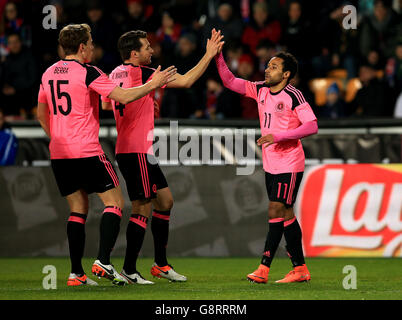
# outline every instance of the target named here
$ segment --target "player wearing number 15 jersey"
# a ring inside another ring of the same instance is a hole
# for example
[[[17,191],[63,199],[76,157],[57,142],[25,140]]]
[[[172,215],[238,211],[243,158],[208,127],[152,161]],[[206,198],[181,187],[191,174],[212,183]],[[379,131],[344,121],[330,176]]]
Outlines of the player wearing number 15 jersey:
[[[283,235],[285,236],[287,250],[294,269],[286,275],[284,279],[277,281],[281,283],[306,281],[310,280],[310,274],[305,264],[302,246],[302,237],[301,230],[293,211],[293,207],[304,170],[305,157],[300,139],[316,133],[318,129],[315,115],[299,90],[292,86],[289,82],[297,72],[297,61],[290,53],[280,53],[271,59],[265,72],[265,81],[257,82],[252,82],[234,77],[226,65],[221,52],[216,58],[217,67],[225,87],[256,100],[258,104],[259,117],[262,137],[256,141],[263,149],[263,167],[265,172],[267,193],[270,201],[268,210],[269,230],[266,240],[261,263],[257,270],[247,276],[250,281],[261,283],[267,283],[270,265]]]
[[[67,285],[97,284],[86,276],[81,263],[85,242],[85,223],[88,210],[88,194],[96,192],[105,206],[101,220],[98,257],[93,266],[92,272],[100,277],[108,278],[118,285],[123,285],[127,281],[118,274],[110,263],[110,254],[118,235],[123,205],[123,199],[118,178],[113,166],[104,153],[99,142],[99,95],[105,95],[124,103],[128,103],[145,95],[156,88],[165,84],[175,72],[174,68],[160,72],[158,68],[153,77],[153,82],[139,88],[122,89],[117,86],[99,69],[86,63],[91,61],[93,54],[93,47],[90,27],[84,24],[66,26],[60,31],[59,42],[67,57],[48,68],[42,76],[38,99],[38,119],[50,139],[50,155],[52,167],[61,195],[67,198],[71,213],[67,223],[67,232],[71,263],[71,273]]]

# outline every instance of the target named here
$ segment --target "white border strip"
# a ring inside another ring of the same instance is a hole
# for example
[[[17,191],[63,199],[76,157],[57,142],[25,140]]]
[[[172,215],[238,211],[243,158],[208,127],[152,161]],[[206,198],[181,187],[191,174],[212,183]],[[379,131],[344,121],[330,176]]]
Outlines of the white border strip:
[[[318,135],[329,135],[352,134],[402,134],[402,127],[375,127],[371,128],[323,128],[318,130]],[[46,138],[46,135],[42,128],[36,127],[27,127],[21,128],[17,127],[13,127],[12,130],[18,138]],[[115,127],[104,126],[100,128],[99,133],[99,137],[102,138],[113,137],[113,138],[117,137],[117,131]],[[223,131],[229,128],[201,127],[192,127],[191,129],[196,131],[198,134],[202,134],[202,130],[209,129],[213,129],[220,134],[223,135],[228,132]],[[168,136],[170,132],[170,128],[167,126],[162,126],[160,127],[156,127],[155,130],[160,130],[164,131]],[[184,130],[191,127],[185,126],[181,126],[178,128],[179,134]],[[259,128],[255,128],[255,135],[261,135],[261,131]],[[233,128],[233,130],[237,128]]]
[[[369,129],[369,133],[374,134],[402,134],[402,127],[374,127]]]

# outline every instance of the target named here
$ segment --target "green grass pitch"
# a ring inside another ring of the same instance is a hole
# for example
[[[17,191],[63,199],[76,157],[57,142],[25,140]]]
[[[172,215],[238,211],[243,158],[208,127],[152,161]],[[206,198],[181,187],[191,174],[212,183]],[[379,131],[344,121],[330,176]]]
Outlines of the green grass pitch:
[[[115,287],[110,281],[103,279],[99,280],[89,272],[94,258],[86,258],[83,265],[88,275],[100,284],[96,287],[67,287],[66,282],[70,269],[69,258],[0,258],[0,300],[42,300],[101,300],[105,299],[132,300],[319,300],[374,300],[402,300],[402,258],[311,258],[306,260],[313,279],[309,283],[276,284],[275,280],[281,279],[290,269],[290,261],[286,258],[276,258],[272,263],[268,284],[254,284],[246,281],[246,275],[254,270],[259,265],[259,258],[171,258],[170,261],[178,272],[185,274],[189,278],[187,283],[172,283],[164,279],[154,279],[155,284],[150,286],[130,285],[123,287]],[[45,265],[54,265],[57,271],[57,290],[44,290],[42,282],[46,275],[42,271]],[[343,286],[344,279],[348,274],[343,273],[343,268],[348,265],[356,267],[356,289],[346,290]],[[141,258],[137,266],[140,272],[149,280],[153,279],[149,272],[152,260],[148,258]],[[119,272],[122,266],[123,259],[114,257],[112,261]]]

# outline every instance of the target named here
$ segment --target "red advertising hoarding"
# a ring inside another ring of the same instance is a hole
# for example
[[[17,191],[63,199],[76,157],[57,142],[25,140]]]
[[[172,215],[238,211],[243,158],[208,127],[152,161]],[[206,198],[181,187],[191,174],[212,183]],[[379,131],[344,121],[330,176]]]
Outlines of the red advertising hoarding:
[[[303,233],[303,243],[305,255],[309,257],[323,256],[340,257],[344,256],[369,257],[402,257],[402,165],[345,164],[343,165],[324,165],[307,168],[299,194],[299,198],[296,204],[296,211]]]

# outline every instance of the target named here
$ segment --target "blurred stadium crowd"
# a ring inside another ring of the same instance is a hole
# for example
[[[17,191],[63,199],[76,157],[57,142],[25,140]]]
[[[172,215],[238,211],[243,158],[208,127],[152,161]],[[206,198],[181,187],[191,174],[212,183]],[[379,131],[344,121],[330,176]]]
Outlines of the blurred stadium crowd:
[[[152,66],[160,64],[164,67],[174,64],[182,75],[195,65],[204,52],[206,42],[212,28],[221,29],[225,37],[224,55],[233,73],[239,77],[253,81],[264,79],[264,70],[271,57],[280,50],[286,50],[295,55],[299,62],[299,73],[293,84],[301,90],[319,118],[329,118],[402,117],[402,0],[321,1],[317,0],[244,0],[230,1],[208,0],[174,0],[168,1],[146,0],[118,0],[110,1],[56,0],[48,1],[0,0],[0,107],[8,119],[31,119],[35,117],[35,108],[40,77],[45,69],[64,55],[57,45],[58,32],[68,23],[89,23],[95,45],[95,59],[93,63],[109,74],[121,61],[116,46],[118,37],[126,31],[140,29],[148,32],[148,37],[154,50]],[[213,62],[205,74],[191,89],[170,89],[158,92],[157,98],[161,101],[161,118],[225,119],[258,119],[256,103],[250,99],[242,97],[223,88]],[[42,24],[45,15],[42,11],[44,6],[50,4],[57,8],[57,29],[44,30]],[[347,14],[342,12],[343,5],[354,5],[357,10],[357,29],[344,29],[342,22]],[[113,117],[109,112],[101,112],[101,118]]]

